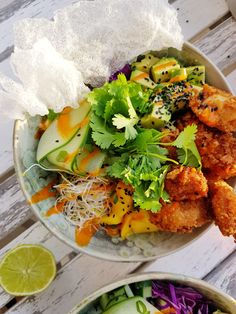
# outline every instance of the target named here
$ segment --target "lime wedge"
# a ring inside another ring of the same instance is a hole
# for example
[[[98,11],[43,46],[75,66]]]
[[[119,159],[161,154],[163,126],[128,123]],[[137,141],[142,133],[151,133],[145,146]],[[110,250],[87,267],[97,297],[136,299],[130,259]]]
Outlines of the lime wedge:
[[[17,296],[26,296],[35,294],[47,288],[54,278],[56,273],[56,266],[54,257],[52,253],[41,245],[20,245],[6,253],[0,263],[0,284],[5,291],[10,294]]]

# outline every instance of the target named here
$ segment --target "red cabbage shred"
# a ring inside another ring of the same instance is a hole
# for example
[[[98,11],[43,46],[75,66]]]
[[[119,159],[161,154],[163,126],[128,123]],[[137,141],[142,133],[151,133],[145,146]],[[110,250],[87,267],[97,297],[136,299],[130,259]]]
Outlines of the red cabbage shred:
[[[114,73],[109,77],[109,82],[116,80],[117,80],[118,75],[120,74],[124,74],[126,77],[128,81],[130,79],[131,71],[132,71],[131,68],[130,64],[126,64],[125,66]]]
[[[190,287],[183,286],[172,283],[169,283],[157,281],[152,281],[152,297],[154,300],[154,304],[160,311],[169,308],[173,308],[173,314],[211,314],[218,309],[212,304],[212,302],[203,297],[203,295],[194,289]]]

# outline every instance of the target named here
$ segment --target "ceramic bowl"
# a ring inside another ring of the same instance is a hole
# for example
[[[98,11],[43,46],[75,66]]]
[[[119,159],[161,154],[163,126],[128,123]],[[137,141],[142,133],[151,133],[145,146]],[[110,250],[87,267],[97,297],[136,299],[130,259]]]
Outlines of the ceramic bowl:
[[[233,298],[221,291],[217,289],[213,286],[202,280],[197,279],[182,275],[169,273],[156,272],[154,273],[147,273],[131,275],[124,279],[114,283],[105,286],[95,292],[86,298],[82,301],[72,310],[67,314],[83,314],[92,313],[93,305],[102,294],[109,292],[124,285],[143,281],[150,280],[169,281],[185,285],[194,288],[204,295],[207,299],[212,300],[216,307],[227,313],[232,314],[236,313],[236,302]]]
[[[132,238],[131,241],[119,241],[119,239],[113,240],[100,231],[93,238],[89,245],[85,247],[78,246],[75,240],[75,226],[68,222],[63,214],[58,214],[47,217],[45,214],[48,209],[54,205],[55,199],[50,198],[36,204],[32,204],[31,207],[34,213],[47,228],[56,236],[74,249],[93,256],[114,261],[146,261],[170,254],[180,249],[189,244],[203,234],[208,229],[209,225],[196,229],[193,233],[187,234],[174,234],[166,232],[159,232],[156,234],[142,235],[138,235]],[[14,156],[16,172],[22,189],[27,200],[30,200],[33,194],[41,189],[51,181],[55,173],[51,172],[47,172],[37,167],[33,167],[29,169],[29,167],[36,163],[35,158],[38,140],[34,137],[41,117],[29,117],[28,119],[16,121],[14,132]],[[173,56],[177,54],[179,58],[183,58],[192,64],[202,64],[206,66],[207,82],[210,84],[228,91],[232,91],[231,90],[225,78],[214,64],[198,50],[188,43],[185,43],[181,53],[172,48],[163,51],[158,54]],[[28,169],[28,172],[24,173]]]

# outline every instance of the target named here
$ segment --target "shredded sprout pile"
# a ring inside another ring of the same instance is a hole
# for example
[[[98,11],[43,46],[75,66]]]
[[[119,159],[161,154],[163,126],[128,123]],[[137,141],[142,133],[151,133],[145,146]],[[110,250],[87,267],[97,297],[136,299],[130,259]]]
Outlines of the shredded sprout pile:
[[[71,176],[68,178],[62,175],[63,181],[59,185],[54,186],[60,194],[56,202],[56,207],[59,203],[63,205],[63,213],[67,219],[74,225],[81,227],[83,226],[85,222],[93,218],[102,216],[106,213],[107,205],[110,194],[111,187],[108,180],[100,177],[85,177]]]

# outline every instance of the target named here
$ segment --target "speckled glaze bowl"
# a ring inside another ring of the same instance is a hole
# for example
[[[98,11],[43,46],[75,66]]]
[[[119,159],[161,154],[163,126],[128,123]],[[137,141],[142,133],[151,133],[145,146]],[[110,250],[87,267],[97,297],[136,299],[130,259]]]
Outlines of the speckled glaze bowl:
[[[212,300],[216,307],[227,313],[232,314],[236,314],[236,302],[233,298],[221,291],[217,289],[213,286],[202,280],[197,279],[182,275],[169,273],[156,272],[154,273],[147,273],[131,275],[124,279],[114,283],[108,285],[103,287],[92,294],[79,303],[75,308],[67,314],[83,314],[92,313],[93,304],[95,304],[98,298],[103,294],[111,291],[124,285],[142,281],[151,280],[158,280],[169,281],[185,285],[194,288],[204,295],[207,299]]]
[[[96,257],[114,261],[146,261],[170,254],[180,249],[189,244],[200,236],[208,229],[209,225],[196,229],[193,233],[187,234],[173,234],[166,232],[159,232],[155,234],[143,235],[138,235],[127,241],[119,241],[119,239],[111,239],[102,232],[98,232],[93,238],[89,245],[85,247],[78,246],[75,240],[75,226],[68,222],[63,214],[57,214],[47,217],[45,214],[48,209],[54,205],[55,199],[52,197],[36,204],[32,204],[31,207],[34,213],[49,230],[56,236],[77,251],[80,251]],[[16,172],[22,189],[27,200],[30,200],[33,194],[43,188],[52,180],[55,173],[51,172],[47,172],[37,167],[33,167],[24,174],[27,169],[36,162],[35,158],[38,140],[34,137],[41,117],[29,117],[28,119],[16,121],[14,132],[14,156]],[[179,56],[177,57],[186,61],[186,65],[191,64],[202,64],[206,66],[207,82],[210,84],[228,91],[232,91],[231,90],[224,77],[214,64],[189,43],[185,43],[182,51],[180,52],[172,48],[155,54],[160,55]]]

